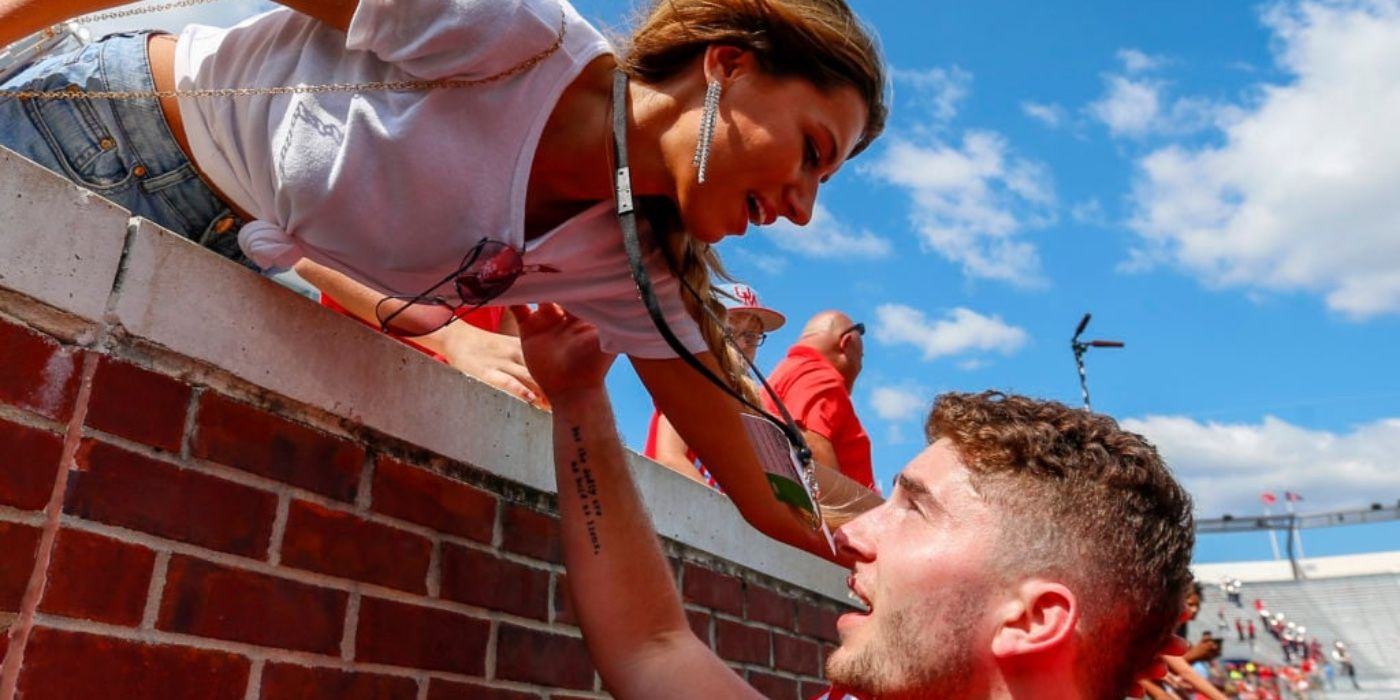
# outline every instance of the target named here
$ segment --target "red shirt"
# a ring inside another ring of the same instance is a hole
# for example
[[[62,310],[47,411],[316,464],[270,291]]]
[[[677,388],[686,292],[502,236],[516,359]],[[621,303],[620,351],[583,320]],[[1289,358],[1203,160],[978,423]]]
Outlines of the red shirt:
[[[770,384],[800,427],[823,436],[832,442],[840,473],[870,489],[875,489],[871,458],[871,441],[856,415],[844,378],[820,353],[809,347],[798,345],[792,348],[770,377]],[[776,415],[781,415],[765,391],[764,400],[765,408]]]
[[[658,409],[654,409],[652,416],[649,423],[648,432],[643,455],[656,461],[658,453],[658,432],[661,415]],[[697,454],[687,446],[686,457],[701,475],[710,487],[722,491],[718,483],[699,460]]]

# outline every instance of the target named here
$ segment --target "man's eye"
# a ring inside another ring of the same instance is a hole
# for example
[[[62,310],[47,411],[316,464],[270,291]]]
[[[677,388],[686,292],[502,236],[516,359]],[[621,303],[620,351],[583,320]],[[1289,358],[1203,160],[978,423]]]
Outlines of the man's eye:
[[[809,138],[806,141],[806,155],[809,167],[814,169],[818,167],[821,161],[819,152],[813,140]]]

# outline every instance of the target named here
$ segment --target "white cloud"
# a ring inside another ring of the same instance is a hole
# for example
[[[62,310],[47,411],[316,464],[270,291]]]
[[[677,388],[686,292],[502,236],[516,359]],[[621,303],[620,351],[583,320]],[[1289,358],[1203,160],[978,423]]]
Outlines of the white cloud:
[[[1022,101],[1021,106],[1023,113],[1050,128],[1057,128],[1066,122],[1066,114],[1063,107],[1055,103],[1039,103],[1032,101]]]
[[[929,393],[919,388],[900,386],[878,386],[872,391],[869,401],[877,416],[886,421],[903,422],[919,416],[927,411],[932,398]]]
[[[1157,446],[1167,462],[1192,493],[1199,515],[1212,518],[1224,513],[1253,514],[1263,510],[1257,496],[1263,491],[1296,491],[1305,497],[1301,508],[1306,511],[1364,506],[1377,499],[1390,503],[1400,496],[1400,471],[1394,468],[1396,454],[1400,454],[1400,418],[1389,418],[1362,425],[1344,433],[1312,430],[1270,416],[1255,424],[1202,423],[1182,416],[1152,416],[1121,421],[1125,429],[1142,434]]]
[[[968,130],[960,143],[948,143],[935,137],[919,143],[897,136],[889,137],[889,144],[865,170],[879,179],[905,189],[912,200],[911,220],[925,245],[959,265],[968,276],[1007,281],[1024,287],[1042,284],[1038,254],[1034,246],[1020,237],[1029,230],[1044,227],[1053,222],[1056,197],[1050,172],[1043,164],[1013,155],[1005,138],[992,131]]]
[[[999,316],[985,316],[965,308],[953,308],[943,319],[931,320],[920,310],[900,304],[883,304],[876,309],[877,321],[873,333],[874,340],[886,345],[906,344],[919,348],[925,361],[972,352],[997,352],[1007,356],[1014,353],[1026,343],[1028,336],[1023,329],[1007,324]]]
[[[1160,85],[1158,81],[1131,78],[1119,75],[1106,76],[1106,95],[1088,106],[1089,113],[1107,126],[1111,135],[1115,137],[1139,137],[1150,133],[1156,129],[1161,120]]]
[[[934,68],[919,70],[895,69],[892,73],[896,85],[906,85],[912,88],[912,106],[921,113],[936,122],[943,123],[951,121],[956,115],[959,103],[969,95],[972,78],[970,73],[956,66],[945,68]]]
[[[811,219],[806,226],[796,226],[785,220],[762,229],[777,246],[786,251],[814,258],[841,259],[877,259],[887,257],[893,249],[889,240],[864,229],[855,230],[850,228],[829,212],[822,204],[818,203],[814,208]]]
[[[1103,226],[1109,222],[1101,203],[1096,196],[1076,203],[1070,209],[1070,218],[1078,224]]]
[[[1164,57],[1148,54],[1140,50],[1132,48],[1126,48],[1118,51],[1117,56],[1122,64],[1125,71],[1132,73],[1140,73],[1154,70],[1162,66],[1167,62]]]
[[[771,275],[779,275],[787,269],[788,259],[779,255],[773,255],[754,251],[742,246],[737,246],[726,251],[726,260],[731,256],[741,263],[751,265],[759,271]]]
[[[1400,311],[1400,209],[1394,204],[1400,188],[1400,25],[1400,3],[1395,0],[1336,1],[1277,4],[1265,13],[1265,23],[1275,32],[1278,66],[1293,77],[1285,84],[1259,86],[1256,103],[1238,108],[1221,126],[1219,145],[1197,148],[1168,145],[1140,159],[1132,198],[1135,211],[1131,224],[1144,243],[1132,256],[1134,266],[1150,260],[1175,262],[1212,286],[1239,286],[1251,291],[1319,293],[1331,309],[1359,318]]]

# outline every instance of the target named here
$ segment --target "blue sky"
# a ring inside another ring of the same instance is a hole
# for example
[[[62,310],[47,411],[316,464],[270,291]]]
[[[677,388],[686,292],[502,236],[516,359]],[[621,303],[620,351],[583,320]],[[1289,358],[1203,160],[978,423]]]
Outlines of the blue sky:
[[[1079,391],[1068,339],[1083,312],[1095,314],[1087,335],[1124,340],[1125,350],[1093,350],[1087,360],[1094,407],[1153,439],[1194,495],[1202,517],[1258,512],[1260,490],[1302,492],[1304,511],[1400,500],[1400,264],[1400,6],[1397,0],[1245,3],[1210,1],[917,2],[863,0],[852,4],[880,36],[893,71],[893,113],[886,135],[821,191],[819,216],[806,230],[778,225],[721,245],[730,269],[792,320],[760,351],[760,367],[775,366],[807,315],[839,307],[869,327],[865,372],[855,388],[855,402],[873,439],[877,477],[885,484],[922,447],[921,418],[939,391],[995,388],[1077,403]],[[1308,555],[1396,549],[1400,526],[1375,526],[1304,533]],[[622,363],[609,380],[625,439],[640,447],[651,403]],[[1203,537],[1197,549],[1201,562],[1269,557],[1266,536]],[[630,0],[577,0],[581,12],[617,29],[626,28]],[[160,20],[219,22],[257,3],[231,0]]]

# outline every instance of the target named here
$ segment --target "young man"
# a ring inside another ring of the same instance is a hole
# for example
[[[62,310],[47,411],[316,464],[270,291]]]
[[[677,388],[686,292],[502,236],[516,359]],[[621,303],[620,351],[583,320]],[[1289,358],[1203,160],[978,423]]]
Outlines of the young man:
[[[1105,417],[1023,397],[947,394],[936,403],[928,425],[931,445],[904,469],[889,500],[843,527],[837,534],[840,557],[852,565],[849,588],[869,606],[838,620],[842,644],[829,658],[827,672],[842,692],[865,698],[1119,698],[1138,689],[1137,679],[1162,672],[1157,655],[1168,645],[1182,609],[1193,537],[1189,498],[1166,470],[1154,448]],[[565,558],[578,617],[588,648],[607,688],[619,698],[713,698],[760,697],[690,632],[667,564],[627,470],[603,381],[613,358],[600,354],[592,327],[546,304],[535,312],[516,306],[527,364],[553,405],[555,454]]]

